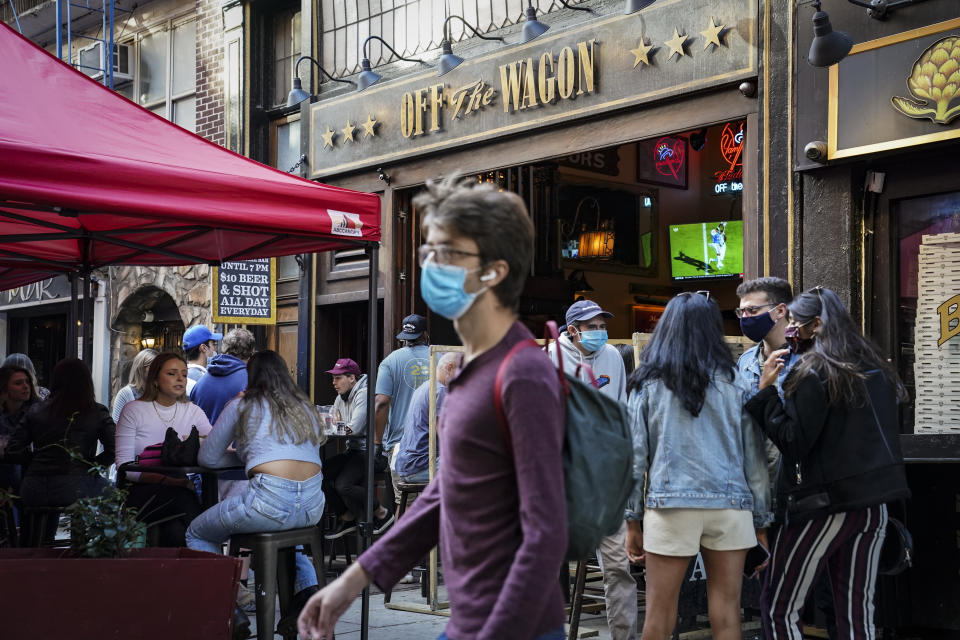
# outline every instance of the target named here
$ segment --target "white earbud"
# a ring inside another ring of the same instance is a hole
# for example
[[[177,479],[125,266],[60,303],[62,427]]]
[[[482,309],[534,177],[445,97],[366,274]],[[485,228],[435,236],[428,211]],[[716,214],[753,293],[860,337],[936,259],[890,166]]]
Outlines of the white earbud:
[[[491,270],[491,271],[484,275],[479,278],[480,281],[484,282],[489,281],[495,278],[496,278],[496,272]]]

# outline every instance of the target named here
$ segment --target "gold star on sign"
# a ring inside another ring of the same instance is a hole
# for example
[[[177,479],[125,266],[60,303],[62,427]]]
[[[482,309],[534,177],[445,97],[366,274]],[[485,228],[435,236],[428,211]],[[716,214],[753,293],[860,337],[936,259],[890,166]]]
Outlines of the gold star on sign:
[[[334,130],[333,130],[327,125],[326,131],[322,135],[324,142],[324,148],[334,146],[334,138],[336,134]]]
[[[688,38],[686,35],[680,35],[677,28],[675,26],[674,37],[670,40],[666,41],[664,44],[670,48],[670,52],[668,59],[675,54],[678,56],[678,60],[686,54],[684,46]]]
[[[711,18],[710,26],[705,30],[700,32],[703,36],[705,40],[704,47],[704,51],[712,44],[719,48],[722,43],[720,37],[725,28],[725,25],[716,25],[714,19]]]
[[[644,43],[644,38],[641,38],[640,42],[637,48],[629,50],[636,57],[632,68],[636,68],[641,61],[648,66],[652,66],[648,56],[654,48],[652,44],[648,45]]]
[[[367,121],[361,124],[365,132],[365,137],[376,136],[375,128],[378,123],[379,122],[370,115],[368,115]]]
[[[355,142],[353,135],[356,128],[348,119],[347,124],[342,130],[344,137],[344,142],[348,141]]]

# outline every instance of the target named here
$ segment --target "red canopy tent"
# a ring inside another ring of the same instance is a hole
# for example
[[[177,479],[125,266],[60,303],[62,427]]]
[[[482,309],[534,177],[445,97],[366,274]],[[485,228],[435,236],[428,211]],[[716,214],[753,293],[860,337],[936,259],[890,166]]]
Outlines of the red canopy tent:
[[[371,267],[369,281],[369,385],[375,386],[377,343],[377,262],[379,241],[380,204],[378,196],[314,183],[265,166],[213,144],[136,105],[59,60],[0,23],[0,196],[0,289],[11,288],[61,274],[81,274],[89,284],[89,270],[110,265],[182,265],[319,252],[359,246],[367,247]],[[369,395],[368,453],[373,451],[374,394]],[[373,481],[369,481],[366,521],[372,523]],[[367,598],[365,593],[362,631],[366,632]],[[368,456],[369,479],[373,477],[373,456]]]
[[[57,274],[117,264],[180,265],[323,251],[379,242],[380,205],[378,196],[323,185],[272,169],[207,141],[138,106],[62,62],[3,24],[0,28],[0,57],[4,68],[0,92],[0,289],[11,288]]]

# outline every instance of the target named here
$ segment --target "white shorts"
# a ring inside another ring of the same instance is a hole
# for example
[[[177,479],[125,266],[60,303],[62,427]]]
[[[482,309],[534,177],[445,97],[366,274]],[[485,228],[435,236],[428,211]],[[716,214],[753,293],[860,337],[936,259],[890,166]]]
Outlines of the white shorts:
[[[644,511],[643,526],[643,545],[645,551],[666,556],[694,556],[700,551],[700,547],[721,551],[751,549],[757,542],[751,511],[733,509],[649,508]]]

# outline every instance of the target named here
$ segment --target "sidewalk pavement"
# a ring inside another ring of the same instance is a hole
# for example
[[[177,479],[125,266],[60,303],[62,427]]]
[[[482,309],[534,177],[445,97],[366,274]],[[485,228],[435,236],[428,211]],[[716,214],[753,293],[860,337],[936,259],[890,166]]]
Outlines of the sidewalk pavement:
[[[375,589],[370,598],[369,640],[435,640],[445,627],[447,620],[445,616],[396,610],[384,607],[384,595]],[[358,598],[336,624],[336,638],[346,640],[360,640],[361,600]],[[581,630],[592,631],[596,634],[589,636],[600,640],[611,640],[603,613],[598,615],[584,614],[581,619]],[[392,593],[392,602],[419,605],[425,604],[418,585],[402,585]],[[254,625],[251,630],[251,636],[255,638],[256,630]],[[274,640],[282,640],[282,636],[276,635]],[[256,623],[252,615],[251,622]]]

